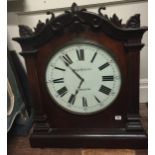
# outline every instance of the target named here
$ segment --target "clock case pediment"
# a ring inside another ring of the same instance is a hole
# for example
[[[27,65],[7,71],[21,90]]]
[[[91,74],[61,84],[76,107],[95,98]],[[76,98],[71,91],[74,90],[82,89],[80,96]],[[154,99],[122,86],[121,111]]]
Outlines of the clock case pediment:
[[[115,14],[110,18],[107,15],[103,14],[105,8],[98,8],[98,14],[92,13],[83,8],[78,7],[74,2],[71,9],[63,14],[56,17],[51,11],[47,13],[52,16],[50,19],[46,19],[45,23],[39,21],[34,31],[26,25],[19,25],[20,38],[14,38],[13,40],[17,41],[22,47],[22,52],[21,54],[25,59],[27,69],[31,92],[33,99],[35,114],[34,124],[35,123],[33,134],[30,139],[31,145],[35,147],[44,145],[48,147],[65,147],[66,145],[56,140],[55,144],[51,144],[49,139],[53,140],[51,135],[55,134],[55,136],[62,133],[71,135],[67,138],[69,139],[74,135],[78,136],[87,133],[91,135],[96,134],[106,135],[106,133],[115,135],[124,134],[128,135],[136,145],[137,141],[141,141],[137,147],[146,147],[147,136],[146,135],[141,124],[139,114],[139,74],[140,52],[141,48],[145,45],[140,42],[145,31],[147,31],[147,27],[140,27],[140,15],[136,14],[129,19],[126,24],[122,24],[122,20],[118,18]],[[106,109],[94,114],[82,116],[70,113],[62,109],[57,105],[56,105],[47,92],[45,84],[45,71],[49,58],[56,53],[54,52],[64,45],[77,40],[84,40],[96,43],[110,50],[120,68],[122,79],[122,83],[120,92],[116,100],[108,107]],[[41,144],[42,139],[41,136],[48,134],[52,138],[47,138],[45,144]],[[131,138],[130,134],[134,137],[137,133],[143,137],[138,139]],[[91,147],[88,141],[80,145],[83,147]],[[114,142],[113,147],[121,147],[118,142]],[[124,147],[133,147],[133,144],[124,144]],[[96,147],[106,146],[103,144],[97,144]],[[77,142],[74,143],[73,147],[78,147]],[[73,144],[68,144],[71,148]],[[105,139],[103,136],[103,142]],[[78,135],[77,128],[79,132]]]

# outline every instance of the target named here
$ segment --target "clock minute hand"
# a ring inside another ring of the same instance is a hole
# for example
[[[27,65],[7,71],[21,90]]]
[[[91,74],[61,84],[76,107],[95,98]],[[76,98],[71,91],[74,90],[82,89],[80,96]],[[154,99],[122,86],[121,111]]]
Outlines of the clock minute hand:
[[[84,81],[84,79],[71,67],[70,66],[70,65],[63,60],[64,64],[69,68],[70,68],[71,71],[80,79]]]
[[[77,77],[83,81],[85,80],[73,69],[69,66],[72,71]]]

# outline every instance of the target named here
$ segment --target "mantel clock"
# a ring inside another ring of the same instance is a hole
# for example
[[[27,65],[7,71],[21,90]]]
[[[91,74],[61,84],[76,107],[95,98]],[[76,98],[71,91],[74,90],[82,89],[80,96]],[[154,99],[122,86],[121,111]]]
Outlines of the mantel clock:
[[[24,25],[19,25],[20,38],[13,38],[21,45],[22,49],[21,54],[25,59],[30,87],[31,94],[32,94],[35,112],[33,131],[30,137],[30,142],[32,147],[68,147],[72,148],[85,147],[123,148],[147,148],[147,135],[144,130],[140,121],[139,110],[139,75],[140,49],[144,46],[141,42],[142,36],[148,27],[140,27],[140,15],[137,14],[129,18],[125,25],[115,14],[110,18],[103,13],[104,8],[98,8],[98,14],[90,12],[83,8],[78,7],[74,2],[70,10],[67,10],[62,14],[56,17],[51,11],[47,14],[51,14],[51,18],[47,19],[45,23],[39,21],[34,30]]]

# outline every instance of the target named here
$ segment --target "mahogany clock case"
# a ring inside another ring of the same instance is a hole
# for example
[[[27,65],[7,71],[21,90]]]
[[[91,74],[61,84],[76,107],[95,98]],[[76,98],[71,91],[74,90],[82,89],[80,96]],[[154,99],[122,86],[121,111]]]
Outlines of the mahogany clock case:
[[[35,111],[35,115],[33,131],[30,138],[31,146],[34,147],[96,147],[119,148],[147,148],[147,135],[144,130],[140,121],[139,110],[139,75],[140,53],[141,48],[144,46],[141,42],[142,37],[147,28],[148,27],[140,27],[140,15],[136,14],[129,19],[126,24],[122,24],[120,19],[115,14],[110,18],[101,12],[105,8],[99,8],[99,14],[92,13],[80,8],[74,3],[73,4],[70,11],[65,11],[65,13],[57,17],[56,18],[52,12],[51,20],[47,19],[45,24],[39,21],[34,32],[27,26],[21,25],[19,26],[20,38],[14,38],[15,41],[19,42],[22,48],[22,54],[25,59],[28,75]],[[73,42],[77,42],[77,40],[94,43],[108,50],[120,68],[122,82],[120,91],[117,97],[113,103],[105,109],[89,115],[79,115],[71,113],[58,106],[48,93],[45,82],[45,71],[50,58],[57,52],[57,50]]]
[[[115,43],[109,38],[105,36],[105,38],[101,34],[102,38],[100,38],[94,33],[87,30],[87,32],[84,32],[73,35],[68,33],[69,34],[66,34],[60,38],[56,39],[57,40],[54,39],[47,44],[43,46],[39,49],[39,51],[37,59],[37,65],[41,65],[38,69],[38,74],[39,80],[41,85],[40,85],[44,98],[43,98],[45,106],[45,108],[47,111],[48,117],[50,122],[54,128],[80,128],[78,127],[87,128],[94,128],[102,127],[106,128],[113,127],[122,127],[124,126],[124,122],[126,110],[127,106],[124,104],[125,100],[127,97],[126,93],[127,89],[125,82],[128,79],[125,79],[126,75],[125,68],[125,62],[123,58],[122,57],[126,55],[123,52],[122,47],[119,43]],[[45,80],[45,73],[48,61],[55,52],[57,48],[58,49],[64,45],[68,43],[71,43],[71,40],[75,40],[77,38],[83,38],[79,40],[98,42],[96,43],[103,45],[108,49],[112,49],[110,50],[113,51],[113,55],[115,59],[119,65],[121,69],[122,79],[123,81],[120,93],[118,96],[117,100],[112,104],[105,110],[97,113],[88,115],[84,115],[84,116],[71,113],[68,112],[61,108],[57,105],[54,102],[47,91]],[[115,121],[115,115],[121,115],[123,119],[120,121]],[[111,45],[118,46],[117,50],[111,46]],[[107,43],[104,43],[104,40],[107,40]],[[117,53],[121,53],[119,55],[119,57]],[[106,123],[101,123],[103,122],[108,122]],[[54,120],[52,119],[55,118]],[[112,122],[114,123],[109,123]]]

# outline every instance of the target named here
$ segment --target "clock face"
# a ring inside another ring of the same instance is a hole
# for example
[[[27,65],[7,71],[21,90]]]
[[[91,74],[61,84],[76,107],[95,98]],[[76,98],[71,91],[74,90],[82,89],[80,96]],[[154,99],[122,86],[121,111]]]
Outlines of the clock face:
[[[59,105],[66,110],[72,113],[81,114],[90,114],[104,109],[110,105],[117,97],[120,90],[121,84],[121,76],[119,68],[116,62],[112,56],[108,51],[94,43],[82,42],[77,42],[65,46],[57,51],[55,55],[49,60],[46,70],[45,77],[47,88],[50,95],[56,102]]]

